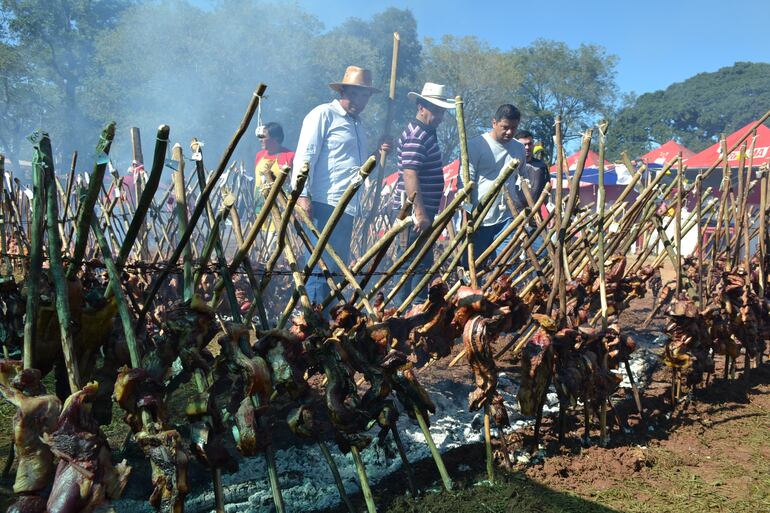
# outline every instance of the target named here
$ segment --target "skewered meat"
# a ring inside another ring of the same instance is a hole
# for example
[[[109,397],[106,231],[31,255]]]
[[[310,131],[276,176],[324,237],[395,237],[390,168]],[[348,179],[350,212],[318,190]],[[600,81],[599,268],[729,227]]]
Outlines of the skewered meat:
[[[209,392],[205,391],[192,396],[186,405],[185,412],[189,421],[191,434],[190,439],[190,447],[192,452],[204,466],[224,469],[231,473],[237,470],[237,464],[226,443],[232,439],[225,433],[229,433],[221,419],[219,410],[214,403],[214,398]]]
[[[500,428],[510,426],[509,418],[504,403],[504,399],[502,395],[496,392],[492,397],[490,404],[490,413],[496,425]]]
[[[273,392],[273,387],[270,372],[270,366],[265,359],[258,355],[253,355],[250,347],[242,342],[248,339],[248,333],[243,325],[226,324],[227,332],[217,338],[221,351],[215,362],[215,388],[219,389],[224,388],[229,396],[229,411],[233,412],[237,410],[242,399],[254,395],[258,397],[260,404],[264,405],[268,403]],[[295,340],[294,336],[287,331],[273,330],[271,337],[276,338],[284,337],[288,340]],[[269,337],[263,337],[257,344],[257,348],[267,348],[270,344],[265,342]]]
[[[405,366],[398,370],[393,377],[393,383],[397,398],[402,404],[407,413],[411,418],[415,418],[414,413],[414,408],[418,409],[427,423],[428,420],[428,412],[435,413],[436,409],[435,405],[427,392],[419,382],[413,370],[410,366]]]
[[[666,328],[669,339],[664,348],[663,361],[666,365],[687,374],[687,382],[692,385],[700,382],[705,372],[714,372],[714,362],[709,353],[709,349],[712,345],[712,340],[704,319],[693,302],[685,297],[681,297],[671,303],[668,314],[671,319]]]
[[[311,336],[319,336],[323,337],[323,333],[328,333],[328,323],[324,320],[321,305],[313,305],[313,309],[307,309],[303,308],[300,313],[292,317],[292,325],[289,331],[296,336],[303,342]]]
[[[520,387],[517,398],[522,415],[532,416],[536,414],[540,400],[549,384],[553,365],[553,351],[551,337],[547,330],[552,330],[556,327],[554,321],[545,315],[533,314],[534,318],[540,322],[541,326],[527,343],[522,352],[522,375]]]
[[[167,418],[166,409],[162,399],[163,388],[146,370],[139,368],[129,368],[124,365],[118,372],[113,394],[113,398],[125,412],[124,420],[135,434],[142,430],[142,420],[140,416],[140,409],[144,408],[148,410],[155,421],[165,423]]]
[[[292,432],[296,435],[303,438],[312,438],[317,435],[313,411],[308,405],[302,405],[292,410],[287,416],[287,423]]]
[[[47,512],[52,513],[90,513],[102,505],[106,499],[114,499],[120,497],[127,481],[130,470],[125,460],[117,465],[112,464],[108,443],[90,413],[91,404],[96,395],[98,384],[93,382],[86,385],[79,391],[69,396],[65,402],[55,430],[51,435],[45,435],[44,439],[51,447],[52,452],[60,459],[47,505]]]
[[[349,368],[343,361],[339,347],[340,341],[334,338],[328,338],[316,352],[316,356],[328,380],[325,392],[326,405],[333,425],[341,436],[338,441],[342,450],[346,450],[350,443],[357,445],[362,444],[362,448],[368,445],[368,440],[354,436],[365,429],[370,419],[367,413],[364,409]]]
[[[187,471],[189,458],[184,447],[181,436],[176,430],[167,430],[156,433],[141,432],[136,435],[137,441],[150,460],[152,471],[152,481],[154,488],[149,500],[150,504],[160,513],[182,513],[184,509],[184,498],[189,490]]]
[[[51,434],[56,427],[62,404],[56,396],[46,395],[41,383],[40,371],[33,369],[27,369],[22,371],[11,380],[9,386],[0,385],[0,394],[18,409],[13,419],[13,435],[18,467],[13,488],[15,493],[29,493],[39,491],[47,487],[53,477],[54,469],[53,455],[49,446],[42,441],[42,437]]]
[[[469,394],[469,410],[474,411],[491,401],[491,396],[496,392],[497,380],[497,370],[490,347],[490,338],[495,336],[488,332],[489,319],[478,315],[469,320],[465,325],[463,336],[463,341],[469,363],[475,379],[476,389]]]
[[[450,353],[453,342],[460,333],[451,324],[453,313],[453,309],[445,299],[448,289],[445,283],[440,279],[436,279],[429,288],[428,301],[409,310],[403,319],[392,317],[385,320],[396,343],[395,347],[402,351],[407,351],[404,342],[409,341],[413,348],[420,348],[434,358],[444,357]]]
[[[750,357],[754,357],[761,353],[765,350],[766,339],[765,335],[767,319],[763,314],[763,309],[758,297],[750,288],[750,278],[747,272],[743,267],[739,267],[735,272],[723,272],[720,283],[717,288],[717,295],[721,301],[730,323],[730,334],[737,344],[745,348],[746,354]]]
[[[205,349],[215,334],[214,323],[214,312],[200,297],[195,296],[189,301],[175,303],[165,314],[162,324],[163,335],[156,338],[156,348],[144,357],[143,366],[158,382],[163,382],[170,376],[172,363],[178,357],[181,361],[184,372],[184,379],[188,379],[194,370],[200,369],[208,373],[211,356]]]
[[[270,337],[269,342],[269,348],[264,356],[270,366],[273,385],[276,391],[295,399],[302,397],[307,392],[307,384],[303,378],[307,365],[303,352],[304,350],[301,342],[295,337]]]
[[[465,286],[461,286],[456,294],[453,298],[454,313],[452,321],[452,326],[457,333],[462,333],[467,323],[473,316],[480,315],[490,315],[495,310],[497,306],[485,296],[480,289],[475,289]]]
[[[6,513],[46,513],[46,499],[36,495],[22,495],[7,509]]]

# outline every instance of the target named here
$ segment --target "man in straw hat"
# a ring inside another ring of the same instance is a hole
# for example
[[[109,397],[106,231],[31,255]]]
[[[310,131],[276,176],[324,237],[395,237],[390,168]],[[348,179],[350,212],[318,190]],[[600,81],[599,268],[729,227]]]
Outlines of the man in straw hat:
[[[397,145],[397,162],[400,178],[403,182],[406,197],[414,196],[413,214],[415,222],[408,235],[408,245],[411,245],[420,233],[429,229],[439,209],[444,187],[442,154],[437,140],[436,129],[443,120],[446,110],[454,108],[454,99],[450,99],[447,86],[426,82],[421,93],[411,92],[407,96],[417,103],[416,118],[409,122],[399,138]],[[429,252],[417,268],[416,272],[399,292],[397,300],[402,303],[412,291],[433,263],[433,253]],[[420,291],[417,297],[417,302],[424,302],[427,298],[427,288]]]
[[[357,175],[359,169],[371,154],[368,150],[367,139],[360,115],[364,110],[372,94],[380,91],[372,86],[371,71],[357,66],[348,66],[341,81],[328,84],[340,97],[312,109],[303,120],[293,164],[292,184],[296,184],[297,177],[305,162],[309,163],[310,173],[306,184],[297,205],[306,211],[318,228],[322,229],[345,190]],[[329,243],[344,261],[348,261],[353,227],[353,220],[358,208],[358,196],[350,202],[332,234]],[[322,277],[313,275],[309,279],[306,288],[311,301],[320,302],[329,294],[330,288]],[[339,271],[330,260],[325,261],[333,274]],[[389,146],[384,143],[380,148],[388,152]]]

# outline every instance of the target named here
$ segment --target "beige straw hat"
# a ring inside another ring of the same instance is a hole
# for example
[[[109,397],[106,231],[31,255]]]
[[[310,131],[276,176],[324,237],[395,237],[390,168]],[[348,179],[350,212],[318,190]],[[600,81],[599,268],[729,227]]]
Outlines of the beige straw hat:
[[[330,87],[336,91],[341,92],[343,86],[352,86],[359,87],[371,90],[373,92],[380,92],[380,90],[372,86],[372,78],[371,71],[357,66],[347,66],[344,76],[341,82],[334,82],[329,84]]]

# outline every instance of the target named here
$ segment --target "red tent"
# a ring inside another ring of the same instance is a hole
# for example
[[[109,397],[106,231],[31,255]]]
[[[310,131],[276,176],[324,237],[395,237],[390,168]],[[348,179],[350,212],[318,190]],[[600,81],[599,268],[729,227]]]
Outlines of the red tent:
[[[649,165],[653,164],[663,166],[677,156],[680,151],[682,152],[684,162],[687,162],[689,158],[693,157],[696,153],[673,140],[669,140],[669,141],[640,157],[640,160]]]
[[[757,126],[756,139],[754,142],[754,154],[753,165],[758,166],[765,163],[770,162],[770,129],[763,124]],[[720,148],[720,143],[716,143],[692,157],[687,162],[688,169],[697,169],[708,168],[719,161],[721,157]],[[754,123],[752,122],[727,137],[727,147],[730,148],[744,135],[748,132]],[[739,165],[740,147],[728,155],[728,164],[732,167],[736,167]],[[746,140],[747,148],[751,146],[752,138],[750,135]],[[748,165],[748,156],[746,162]]]
[[[599,168],[599,155],[592,150],[589,150],[585,162],[584,168]],[[570,171],[576,169],[578,160],[580,155],[579,151],[567,157],[567,164]],[[612,169],[615,166],[610,162],[605,160],[604,165],[606,170]],[[552,174],[556,172],[557,166],[555,164],[551,166],[550,171]]]

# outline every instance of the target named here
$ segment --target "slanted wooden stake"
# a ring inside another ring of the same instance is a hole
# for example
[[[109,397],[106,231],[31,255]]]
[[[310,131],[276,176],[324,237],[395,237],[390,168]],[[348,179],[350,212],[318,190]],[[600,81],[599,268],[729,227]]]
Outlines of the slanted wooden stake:
[[[471,180],[469,168],[467,142],[467,136],[465,128],[464,115],[464,103],[462,97],[458,96],[455,99],[455,109],[459,140],[460,144],[460,173],[464,184],[469,184]],[[468,270],[472,288],[478,288],[475,260],[475,253],[473,241],[474,229],[474,224],[471,215],[471,210],[469,207],[464,214],[463,221],[464,225],[470,227],[466,230],[468,261]],[[468,199],[468,206],[470,206],[470,196]]]
[[[69,300],[69,288],[62,261],[61,244],[58,222],[58,198],[54,178],[54,167],[50,140],[47,133],[43,133],[36,149],[36,165],[43,168],[43,180],[47,203],[47,225],[50,272],[55,290],[55,301],[63,352],[71,393],[78,391],[81,385],[80,374],[72,334],[72,321]]]
[[[606,258],[604,250],[605,190],[604,175],[605,171],[604,162],[607,130],[609,125],[608,121],[604,120],[599,123],[599,140],[598,201],[598,266],[600,286],[601,324],[602,332],[606,333],[608,305],[607,300],[607,288],[605,272]],[[606,445],[607,439],[607,401],[602,401],[600,409],[600,445]],[[608,363],[607,347],[605,349],[601,364],[603,369],[607,369]]]
[[[359,478],[368,513],[376,513],[376,509],[372,493],[364,465],[357,447],[353,445],[351,448],[351,452]]]

